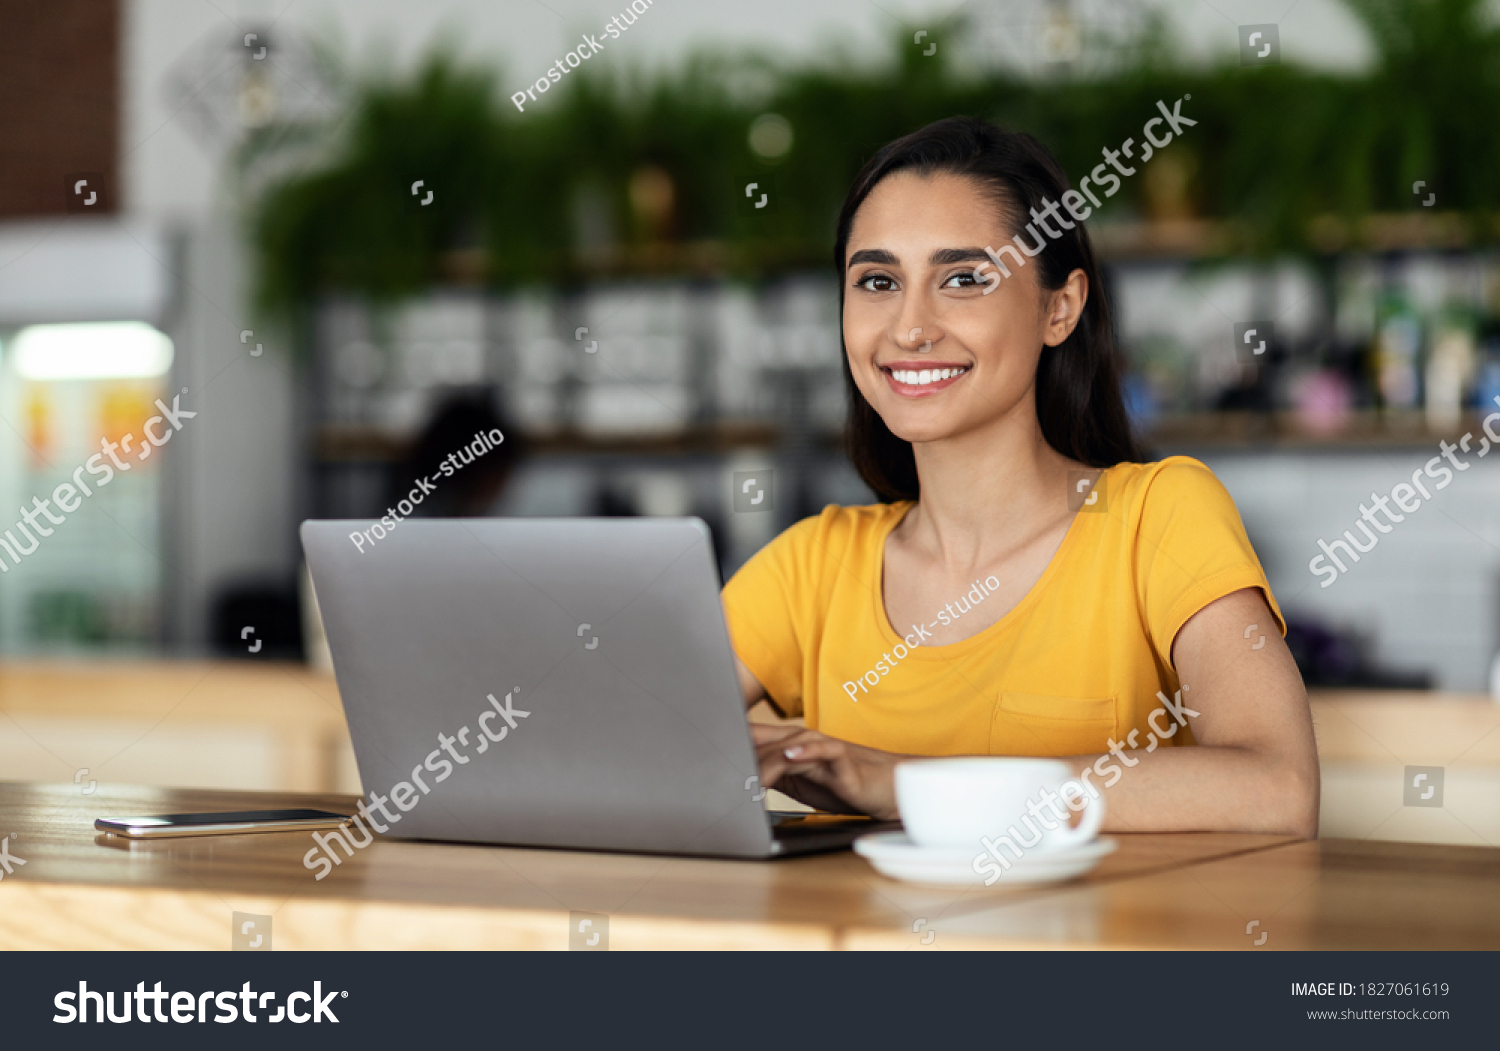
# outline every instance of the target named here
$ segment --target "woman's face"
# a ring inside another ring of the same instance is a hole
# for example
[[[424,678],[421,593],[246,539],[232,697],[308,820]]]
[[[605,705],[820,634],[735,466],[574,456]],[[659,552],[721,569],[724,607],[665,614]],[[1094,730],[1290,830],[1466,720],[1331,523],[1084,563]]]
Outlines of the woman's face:
[[[903,171],[881,181],[858,209],[852,224],[846,256],[843,334],[851,372],[860,391],[896,436],[917,443],[961,435],[1018,409],[1033,413],[1031,393],[1042,346],[1059,344],[1072,331],[1087,294],[1085,275],[1076,270],[1062,289],[1049,293],[1039,288],[1036,265],[1017,266],[1009,253],[1003,256],[1013,276],[1004,279],[991,263],[981,275],[974,272],[989,259],[983,249],[1012,242],[995,203],[972,179],[946,174],[924,177]],[[999,276],[998,286],[984,294]]]

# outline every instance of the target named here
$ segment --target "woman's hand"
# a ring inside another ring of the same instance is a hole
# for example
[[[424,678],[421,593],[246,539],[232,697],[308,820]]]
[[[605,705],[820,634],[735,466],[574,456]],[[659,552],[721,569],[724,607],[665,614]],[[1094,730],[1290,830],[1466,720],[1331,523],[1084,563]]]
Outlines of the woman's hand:
[[[838,813],[860,813],[887,820],[898,818],[894,781],[895,765],[909,756],[890,753],[845,742],[799,726],[751,723],[762,783],[817,809]]]

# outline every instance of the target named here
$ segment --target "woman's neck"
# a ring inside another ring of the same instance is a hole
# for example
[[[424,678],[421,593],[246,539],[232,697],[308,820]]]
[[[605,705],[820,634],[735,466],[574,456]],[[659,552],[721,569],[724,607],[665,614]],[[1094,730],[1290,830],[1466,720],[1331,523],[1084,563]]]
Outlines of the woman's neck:
[[[1005,413],[979,429],[939,441],[913,444],[920,485],[920,501],[901,525],[902,538],[949,564],[978,565],[1053,527],[1067,513],[1067,468],[1078,466],[1047,445],[1029,399],[1012,411]]]

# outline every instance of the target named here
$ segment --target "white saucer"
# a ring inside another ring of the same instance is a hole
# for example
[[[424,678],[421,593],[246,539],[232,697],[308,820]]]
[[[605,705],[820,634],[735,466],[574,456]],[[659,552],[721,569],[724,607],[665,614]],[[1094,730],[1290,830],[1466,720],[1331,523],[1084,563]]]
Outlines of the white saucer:
[[[1118,845],[1111,839],[1097,838],[1080,847],[1045,852],[1027,851],[1018,861],[1006,850],[1003,855],[1011,864],[1007,870],[982,848],[932,848],[916,846],[904,832],[881,832],[861,836],[852,844],[855,852],[866,858],[880,873],[894,879],[931,884],[984,886],[986,879],[996,871],[1001,873],[989,886],[998,887],[1054,882],[1075,878],[1090,871]],[[989,865],[981,863],[981,872],[975,872],[974,860],[981,855],[988,859]]]

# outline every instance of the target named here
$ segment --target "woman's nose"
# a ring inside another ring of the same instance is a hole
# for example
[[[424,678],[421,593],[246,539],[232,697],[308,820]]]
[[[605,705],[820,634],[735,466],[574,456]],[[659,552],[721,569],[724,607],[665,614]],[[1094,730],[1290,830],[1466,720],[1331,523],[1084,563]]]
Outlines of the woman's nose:
[[[921,353],[931,352],[934,342],[942,338],[942,333],[935,327],[930,325],[925,329],[921,326],[910,327],[902,344],[903,349],[912,350]]]

